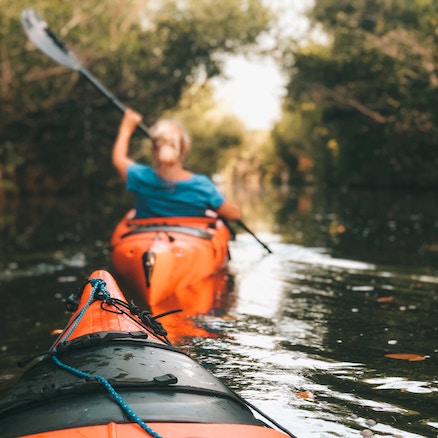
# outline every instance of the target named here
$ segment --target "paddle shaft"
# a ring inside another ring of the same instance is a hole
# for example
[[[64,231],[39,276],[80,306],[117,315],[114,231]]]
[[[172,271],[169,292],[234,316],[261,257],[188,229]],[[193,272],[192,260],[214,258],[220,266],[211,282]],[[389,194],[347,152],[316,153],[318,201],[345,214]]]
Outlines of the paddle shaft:
[[[91,72],[81,65],[80,72],[81,74],[103,94],[123,113],[126,111],[127,107],[94,76]],[[150,138],[150,133],[148,128],[144,124],[140,123],[137,127],[143,134]]]
[[[231,388],[231,392],[239,399],[251,409],[252,409],[277,428],[292,438],[299,438],[294,435],[287,429],[280,424],[271,417],[266,414],[254,405],[241,396],[233,390]]]
[[[258,243],[259,243],[266,249],[268,253],[272,254],[273,253],[271,249],[255,235],[255,233],[250,230],[241,220],[236,220],[237,224],[241,226],[244,230],[254,237]],[[228,220],[221,216],[220,218],[224,223],[230,231],[233,237],[234,238],[236,234],[233,228],[230,224]]]
[[[241,220],[237,220],[239,221],[236,221],[243,229],[255,238],[257,242],[261,244],[267,251],[267,252],[271,254],[273,253],[271,249],[255,235],[255,233],[250,230]]]

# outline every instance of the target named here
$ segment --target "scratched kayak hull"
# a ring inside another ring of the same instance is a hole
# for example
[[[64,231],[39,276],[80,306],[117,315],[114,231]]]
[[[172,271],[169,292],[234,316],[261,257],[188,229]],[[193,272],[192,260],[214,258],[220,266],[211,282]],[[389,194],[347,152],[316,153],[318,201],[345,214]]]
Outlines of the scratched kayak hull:
[[[128,304],[113,278],[105,271],[94,271],[77,300],[70,297],[68,303],[74,312],[62,334],[47,353],[30,366],[13,388],[0,399],[0,434],[1,438],[24,437],[41,438],[88,437],[93,438],[146,436],[184,438],[194,437],[217,438],[225,436],[270,438],[280,438],[286,435],[255,418],[247,403],[189,357],[171,345],[160,323],[148,312],[142,312],[132,303]]]
[[[132,219],[135,211],[131,210],[117,225],[111,239],[111,258],[115,273],[120,283],[123,287],[143,296],[149,304],[153,306],[171,295],[203,280],[225,268],[228,261],[228,243],[230,239],[230,231],[222,221],[211,218],[178,217],[139,219]]]

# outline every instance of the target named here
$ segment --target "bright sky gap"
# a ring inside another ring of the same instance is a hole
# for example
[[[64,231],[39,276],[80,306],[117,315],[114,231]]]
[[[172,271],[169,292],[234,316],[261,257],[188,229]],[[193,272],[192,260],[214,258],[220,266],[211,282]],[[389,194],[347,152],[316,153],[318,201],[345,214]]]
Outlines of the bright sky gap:
[[[218,101],[222,104],[225,110],[241,118],[245,124],[247,129],[254,130],[270,130],[276,121],[280,119],[282,98],[285,92],[286,79],[282,75],[274,60],[267,57],[258,60],[245,58],[241,55],[228,57],[225,61],[224,77],[213,81]],[[312,4],[312,0],[270,0],[269,5],[285,12],[281,14],[282,19],[279,24],[284,34],[304,35],[308,29],[307,19],[303,15],[305,10]]]

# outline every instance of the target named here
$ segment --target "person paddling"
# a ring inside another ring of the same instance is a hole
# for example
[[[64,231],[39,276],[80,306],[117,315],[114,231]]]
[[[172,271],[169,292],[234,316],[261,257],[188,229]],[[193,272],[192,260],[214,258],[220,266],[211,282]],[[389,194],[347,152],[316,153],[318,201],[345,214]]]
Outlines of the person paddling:
[[[221,217],[231,220],[241,220],[241,208],[225,198],[208,176],[193,173],[184,168],[183,161],[190,148],[190,139],[184,126],[178,120],[167,118],[159,119],[149,130],[151,139],[154,165],[151,166],[135,162],[128,154],[131,137],[142,120],[142,115],[129,108],[124,113],[113,148],[112,157],[112,162],[126,184],[127,190],[135,193],[134,205],[136,212],[136,218],[149,217],[188,216],[206,216],[208,210],[214,211]]]

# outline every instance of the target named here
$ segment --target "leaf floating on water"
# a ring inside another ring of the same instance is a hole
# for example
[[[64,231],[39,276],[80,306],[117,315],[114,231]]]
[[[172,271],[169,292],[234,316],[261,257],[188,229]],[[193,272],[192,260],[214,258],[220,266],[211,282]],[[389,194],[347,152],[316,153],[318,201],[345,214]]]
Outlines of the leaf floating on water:
[[[221,316],[221,320],[222,319],[226,321],[233,321],[237,320],[237,317],[231,315],[225,314]]]
[[[385,354],[385,357],[396,359],[411,361],[421,361],[426,359],[426,357],[421,355],[416,354],[404,353],[395,353],[393,354]]]
[[[296,392],[295,395],[300,398],[310,401],[315,401],[315,394],[310,391],[304,391],[300,392]]]
[[[53,331],[52,329],[51,335],[58,335],[62,333],[64,331],[61,329],[54,329]]]
[[[394,297],[392,296],[382,296],[377,299],[377,301],[383,303],[390,302],[394,300]]]
[[[346,231],[346,227],[343,225],[338,225],[336,228],[336,230],[337,234],[341,234],[345,232]]]
[[[334,236],[345,233],[346,229],[346,227],[342,224],[335,220],[333,221],[332,221],[329,227],[329,232],[331,236]]]

